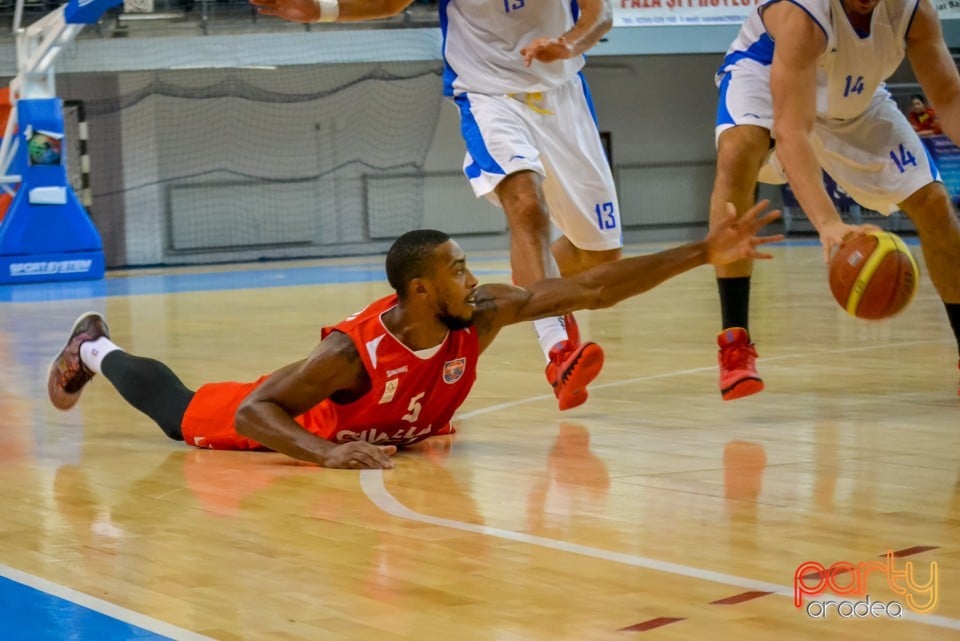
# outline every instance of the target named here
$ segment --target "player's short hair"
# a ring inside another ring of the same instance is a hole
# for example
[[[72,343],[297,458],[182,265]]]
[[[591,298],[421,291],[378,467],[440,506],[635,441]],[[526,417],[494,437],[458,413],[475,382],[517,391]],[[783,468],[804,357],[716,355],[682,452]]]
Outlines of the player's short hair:
[[[921,94],[914,94],[910,96],[910,100],[912,101],[916,99],[920,100],[922,103],[926,104],[926,100],[924,96]]]
[[[405,297],[407,287],[412,279],[424,276],[432,266],[432,262],[434,251],[438,246],[450,240],[449,235],[440,231],[429,229],[421,229],[408,232],[400,236],[393,244],[387,253],[386,262],[386,272],[388,281],[401,299]]]

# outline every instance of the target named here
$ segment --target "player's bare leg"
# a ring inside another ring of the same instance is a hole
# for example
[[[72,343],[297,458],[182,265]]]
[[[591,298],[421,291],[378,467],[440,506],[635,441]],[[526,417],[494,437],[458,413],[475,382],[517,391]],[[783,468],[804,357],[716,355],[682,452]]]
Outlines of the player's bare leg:
[[[551,250],[563,277],[571,277],[598,265],[620,259],[622,255],[621,249],[617,248],[609,250],[584,250],[577,247],[564,235],[552,242]],[[581,345],[580,331],[575,317],[571,312],[563,316],[571,344],[577,346]],[[602,362],[602,353],[596,345],[593,368],[596,372],[591,374],[588,368],[584,366],[584,378],[588,375],[591,381],[599,372]],[[547,378],[552,379],[548,368]]]
[[[513,280],[520,286],[527,286],[544,279],[559,277],[560,272],[550,252],[550,223],[549,214],[542,189],[540,175],[531,171],[522,171],[507,176],[497,186],[496,193],[504,210],[510,231],[510,257]]]
[[[566,236],[561,236],[552,243],[551,250],[562,276],[566,278],[574,276],[600,264],[621,259],[622,253],[620,248],[598,251],[578,249]],[[566,314],[564,318],[571,341],[576,344],[580,343],[579,329],[573,314]]]
[[[545,278],[560,277],[560,271],[551,253],[549,213],[543,192],[540,175],[530,170],[510,174],[497,185],[496,193],[504,210],[511,233],[511,268],[514,282],[520,286],[528,286]],[[603,363],[603,350],[594,343],[581,343],[573,321],[568,332],[564,317],[552,317],[533,322],[540,344],[547,360],[546,375],[554,391],[560,409],[565,410],[578,406],[587,400],[586,386],[598,375]]]
[[[601,251],[584,250],[577,247],[564,236],[554,241],[550,248],[559,268],[560,274],[564,277],[571,277],[598,265],[621,259],[622,252],[620,248]]]
[[[914,221],[930,278],[943,301],[960,350],[960,227],[948,194],[942,183],[932,182],[914,193],[898,206]]]
[[[718,336],[720,377],[719,384],[723,400],[732,400],[763,391],[763,383],[756,371],[755,361],[757,354],[749,334],[749,298],[752,261],[746,260],[715,268],[721,305],[723,329]],[[727,214],[727,203],[732,203],[738,211],[747,211],[754,201],[759,169],[769,150],[770,138],[768,130],[756,126],[742,125],[729,128],[721,134],[718,143],[717,171],[710,202],[710,220],[711,228]]]

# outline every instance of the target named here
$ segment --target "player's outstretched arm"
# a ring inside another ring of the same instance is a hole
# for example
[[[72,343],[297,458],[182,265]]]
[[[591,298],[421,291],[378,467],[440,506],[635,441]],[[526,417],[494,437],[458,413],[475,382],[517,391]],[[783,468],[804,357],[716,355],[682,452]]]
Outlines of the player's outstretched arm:
[[[273,450],[297,459],[329,467],[353,469],[380,468],[392,468],[389,456],[397,450],[392,446],[376,446],[365,441],[336,444],[325,440],[301,427],[294,419],[337,392],[347,391],[361,394],[369,385],[369,380],[353,341],[341,332],[334,331],[322,341],[309,357],[299,362],[288,365],[275,372],[248,396],[238,410],[235,419],[237,432]]]
[[[584,53],[595,45],[612,28],[612,11],[608,0],[579,0],[578,5],[580,13],[576,23],[569,31],[556,37],[546,37],[538,38],[521,49],[520,53],[524,58],[524,65],[529,66],[536,60],[545,63],[573,57]]]
[[[289,21],[304,23],[329,22],[344,22],[370,20],[388,18],[400,13],[411,4],[413,0],[250,0],[260,14],[279,17]]]
[[[759,237],[757,233],[781,214],[778,210],[760,216],[769,203],[764,199],[740,216],[729,203],[727,217],[709,232],[704,240],[652,254],[627,258],[599,265],[572,278],[546,279],[524,289],[507,285],[484,285],[479,288],[476,297],[478,309],[474,324],[479,328],[482,349],[486,347],[502,326],[549,316],[554,316],[581,309],[597,309],[611,306],[625,299],[645,292],[673,277],[703,264],[724,265],[743,259],[769,259],[772,255],[758,251],[758,246],[783,239],[782,235]]]
[[[928,0],[920,0],[919,4],[907,36],[907,55],[913,70],[926,96],[937,112],[940,128],[955,144],[960,144],[960,75],[943,38],[941,24],[935,8]]]

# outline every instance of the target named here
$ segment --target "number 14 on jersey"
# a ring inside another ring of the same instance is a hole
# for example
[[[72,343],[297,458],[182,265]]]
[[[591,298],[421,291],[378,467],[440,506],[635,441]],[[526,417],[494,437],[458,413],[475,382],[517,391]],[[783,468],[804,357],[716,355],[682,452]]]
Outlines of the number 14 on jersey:
[[[848,97],[851,93],[862,94],[865,89],[864,80],[863,76],[858,76],[854,79],[852,75],[847,75],[843,96]]]

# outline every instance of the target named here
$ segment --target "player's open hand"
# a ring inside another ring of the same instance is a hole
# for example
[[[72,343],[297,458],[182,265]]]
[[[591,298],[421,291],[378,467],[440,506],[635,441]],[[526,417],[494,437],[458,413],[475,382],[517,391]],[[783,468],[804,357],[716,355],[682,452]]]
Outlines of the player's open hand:
[[[542,37],[535,40],[525,47],[521,49],[520,53],[524,58],[524,66],[529,67],[535,59],[544,63],[548,63],[572,57],[574,53],[572,48],[563,37],[552,38]]]
[[[318,3],[313,0],[250,0],[251,4],[256,7],[260,15],[276,16],[289,21],[304,23],[314,23],[320,19],[320,9]]]
[[[834,250],[845,242],[872,231],[880,231],[880,228],[875,225],[870,224],[862,225],[851,225],[844,223],[838,219],[836,222],[827,224],[819,231],[820,239],[823,248],[824,262],[829,263]]]
[[[394,446],[378,446],[365,441],[352,441],[337,445],[325,454],[323,464],[326,467],[342,469],[390,469],[394,467],[390,458],[398,449]]]
[[[758,251],[757,246],[783,240],[783,234],[762,237],[756,236],[760,229],[781,216],[778,209],[760,216],[770,202],[766,200],[761,200],[742,215],[738,214],[733,204],[727,203],[727,213],[709,233],[706,238],[707,250],[707,262],[716,265],[722,265],[745,259],[771,259],[772,255]]]

